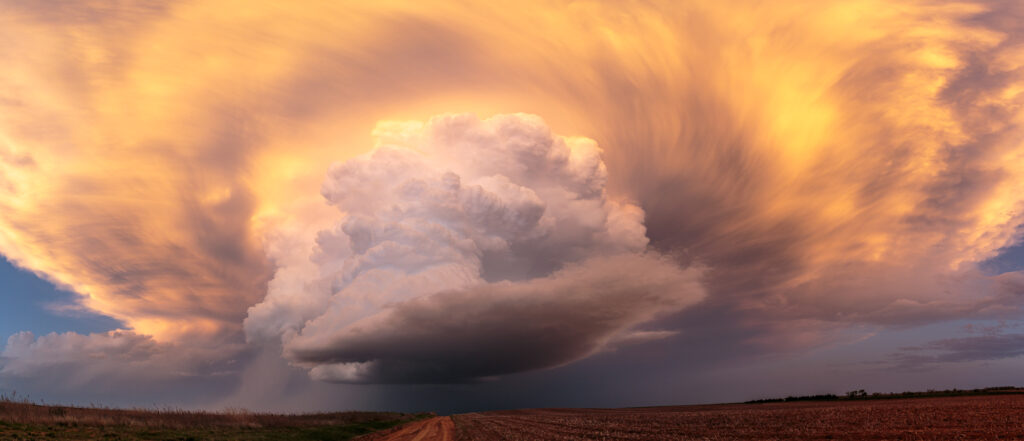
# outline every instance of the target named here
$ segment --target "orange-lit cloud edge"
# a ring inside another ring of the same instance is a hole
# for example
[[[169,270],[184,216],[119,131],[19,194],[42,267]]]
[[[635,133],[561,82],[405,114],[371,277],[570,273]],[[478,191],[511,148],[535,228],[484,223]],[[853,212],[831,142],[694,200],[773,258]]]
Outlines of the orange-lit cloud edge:
[[[177,2],[155,9],[140,3],[111,8],[87,3],[46,8],[6,3],[1,55],[6,64],[0,83],[0,250],[9,260],[81,295],[80,306],[121,320],[127,331],[164,345],[219,347],[227,342],[239,346],[249,308],[263,300],[277,263],[267,257],[283,238],[310,237],[336,219],[318,191],[330,164],[367,152],[374,144],[371,131],[383,121],[421,120],[449,112],[491,115],[521,111],[541,116],[556,134],[592,138],[603,148],[612,199],[635,202],[645,210],[652,248],[706,268],[707,301],[730,311],[736,325],[768,328],[754,343],[769,348],[806,347],[827,342],[837,328],[931,322],[956,317],[1011,317],[1019,312],[1020,274],[984,275],[976,266],[1021,238],[1024,152],[1021,145],[1024,54],[1020,26],[1001,18],[1021,15],[1018,5],[996,2],[853,1],[837,2],[653,2],[622,4],[541,1],[511,9],[474,3],[381,2],[363,6],[320,2]]]

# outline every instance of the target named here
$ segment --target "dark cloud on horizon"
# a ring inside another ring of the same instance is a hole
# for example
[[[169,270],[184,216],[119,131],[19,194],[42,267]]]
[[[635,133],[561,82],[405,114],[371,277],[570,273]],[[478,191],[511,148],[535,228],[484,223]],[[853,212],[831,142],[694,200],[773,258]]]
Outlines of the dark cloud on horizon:
[[[938,364],[986,361],[992,361],[1019,357],[1024,355],[1024,334],[1016,333],[1009,334],[995,334],[937,340],[921,346],[904,347],[898,352],[890,356],[890,361],[895,363],[895,367],[902,369],[921,370],[934,369]]]

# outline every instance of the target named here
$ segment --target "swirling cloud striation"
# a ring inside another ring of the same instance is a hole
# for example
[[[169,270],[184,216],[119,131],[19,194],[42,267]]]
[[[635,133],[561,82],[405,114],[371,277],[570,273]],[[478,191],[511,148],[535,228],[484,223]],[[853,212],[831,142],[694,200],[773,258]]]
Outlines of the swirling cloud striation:
[[[112,378],[192,391],[174,399],[209,407],[281,376],[280,396],[326,387],[319,382],[453,384],[451,403],[495,403],[496,398],[454,396],[466,386],[485,394],[522,380],[545,390],[522,405],[559,404],[559,383],[628,368],[638,373],[622,383],[669,382],[599,402],[616,405],[666,401],[709,366],[743,366],[739,360],[787,359],[898,329],[967,320],[1017,320],[1024,300],[1024,264],[1013,264],[1024,229],[1024,5],[1008,0],[922,1],[530,1],[514,7],[478,2],[310,2],[226,1],[0,2],[0,235],[0,253],[13,263],[79,295],[72,306],[117,319],[124,328],[94,335],[17,333],[0,352],[0,384],[83,398],[97,393],[96,379]],[[400,401],[390,385],[325,405],[383,407]],[[973,340],[942,335],[964,353]],[[706,400],[752,397],[708,394]]]

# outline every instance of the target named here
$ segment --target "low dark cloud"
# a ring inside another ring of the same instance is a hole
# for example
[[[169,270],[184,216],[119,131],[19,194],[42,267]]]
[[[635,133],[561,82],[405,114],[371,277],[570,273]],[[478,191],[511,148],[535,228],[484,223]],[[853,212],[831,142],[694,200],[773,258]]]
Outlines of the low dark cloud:
[[[937,364],[985,361],[991,361],[1018,357],[1024,355],[1024,334],[1015,333],[975,336],[937,340],[921,346],[905,347],[891,357],[897,367],[907,369],[927,369]]]
[[[308,325],[301,336],[287,343],[286,356],[301,365],[312,365],[311,377],[327,381],[378,383],[433,383],[472,380],[563,365],[590,355],[616,340],[625,343],[669,336],[664,332],[629,332],[637,326],[699,301],[703,297],[698,271],[686,271],[658,256],[618,256],[574,264],[548,277],[519,283],[499,282],[451,292],[443,292],[385,306],[381,312],[343,328],[325,332],[322,318]]]
[[[101,333],[81,334],[72,332],[35,335],[30,332],[21,332],[10,337],[0,354],[0,390],[8,393],[15,391],[50,402],[110,404],[139,402],[140,389],[166,397],[163,404],[193,405],[198,402],[213,400],[230,393],[236,386],[237,377],[251,357],[248,349],[238,343],[196,344],[160,343],[147,336],[128,331],[113,331]],[[158,405],[155,401],[143,404]]]

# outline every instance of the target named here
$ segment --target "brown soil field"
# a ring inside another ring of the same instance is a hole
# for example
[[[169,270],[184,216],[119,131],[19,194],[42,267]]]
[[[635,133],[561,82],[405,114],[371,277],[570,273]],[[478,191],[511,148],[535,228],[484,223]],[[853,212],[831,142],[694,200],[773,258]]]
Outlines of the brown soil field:
[[[1024,395],[1012,395],[872,400],[861,400],[637,408],[625,409],[541,409],[472,413],[453,416],[456,441],[519,440],[800,440],[986,440],[1024,439]]]
[[[454,441],[454,425],[453,420],[449,417],[436,417],[430,419],[409,423],[392,430],[387,430],[357,438],[360,441]]]
[[[438,418],[431,414],[405,414],[381,412],[352,412],[294,415],[281,415],[240,412],[215,413],[211,412],[127,410],[46,406],[0,400],[0,440],[68,439],[153,440],[341,440],[356,438],[363,441],[614,440],[780,440],[784,439],[907,440],[987,440],[1024,439],[1024,393],[1004,395],[786,402],[610,409],[532,409],[470,413]]]

